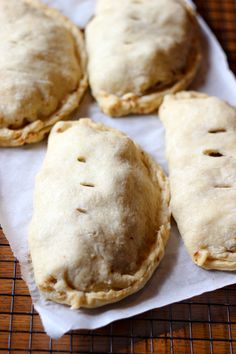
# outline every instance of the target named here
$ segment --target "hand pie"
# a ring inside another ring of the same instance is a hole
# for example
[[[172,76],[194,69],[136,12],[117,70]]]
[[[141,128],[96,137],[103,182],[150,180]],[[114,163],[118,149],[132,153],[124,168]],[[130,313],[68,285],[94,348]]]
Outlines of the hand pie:
[[[153,273],[163,256],[170,229],[169,198],[168,182],[160,167],[130,139],[118,131],[93,122],[87,118],[76,122],[60,122],[55,125],[50,135],[48,149],[43,166],[36,179],[34,202],[34,212],[29,233],[29,243],[36,284],[45,297],[59,303],[67,304],[74,308],[86,307],[91,308],[115,302],[137,291],[144,286]]]
[[[78,107],[81,98],[87,86],[87,80],[85,72],[86,61],[85,50],[81,33],[77,27],[55,10],[49,8],[35,0],[0,0],[0,75],[1,80],[0,91],[0,146],[16,146],[36,142],[42,139],[57,120],[66,119],[73,110]]]
[[[160,104],[165,94],[178,91],[188,86],[194,77],[201,58],[199,39],[199,32],[195,14],[184,0],[98,0],[96,15],[88,25],[86,29],[86,43],[88,55],[88,68],[90,85],[95,98],[104,112],[112,116],[120,116],[132,113],[149,113],[156,109]]]
[[[184,92],[176,95],[171,95],[166,97],[160,109],[160,116],[166,128],[167,146],[167,155],[170,172],[171,198],[171,206],[172,212],[189,253],[196,264],[208,269],[231,270],[236,270],[236,144],[236,109],[215,97],[209,97],[203,94],[192,92],[188,93]]]

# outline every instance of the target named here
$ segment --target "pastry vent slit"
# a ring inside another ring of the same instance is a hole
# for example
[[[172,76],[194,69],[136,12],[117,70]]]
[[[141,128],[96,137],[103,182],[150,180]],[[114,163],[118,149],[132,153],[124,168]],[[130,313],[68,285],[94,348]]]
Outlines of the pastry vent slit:
[[[225,155],[221,154],[218,150],[206,150],[202,153],[205,155],[212,157],[221,157]]]
[[[80,157],[77,157],[77,161],[83,163],[87,162],[86,161],[86,158],[82,156],[78,156]]]
[[[228,189],[232,187],[231,185],[223,184],[218,184],[220,185],[215,185],[214,188],[219,189]]]
[[[91,187],[92,188],[96,186],[92,183],[82,182],[81,182],[80,185],[86,187]]]
[[[131,19],[135,21],[139,21],[140,19],[138,16],[134,15],[130,15],[130,19]]]
[[[208,133],[213,134],[222,133],[226,132],[226,129],[224,128],[215,128],[217,129],[212,129],[208,130]]]
[[[85,209],[81,208],[77,208],[76,210],[81,213],[82,213],[86,214],[87,212]]]

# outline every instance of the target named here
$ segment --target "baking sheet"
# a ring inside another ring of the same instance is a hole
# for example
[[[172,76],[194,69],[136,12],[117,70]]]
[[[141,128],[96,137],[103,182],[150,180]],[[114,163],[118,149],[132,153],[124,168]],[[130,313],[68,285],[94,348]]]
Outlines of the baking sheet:
[[[34,145],[13,149],[1,148],[0,153],[0,221],[15,255],[20,260],[23,276],[29,287],[35,307],[39,313],[46,331],[52,338],[58,338],[71,329],[95,329],[116,320],[129,317],[140,313],[210,291],[234,283],[236,279],[235,273],[231,273],[203,270],[193,264],[186,252],[176,226],[173,226],[165,257],[152,278],[143,290],[116,304],[93,310],[72,310],[65,306],[45,301],[40,297],[33,280],[32,271],[28,262],[27,228],[32,215],[32,198],[35,175],[41,166],[46,150],[46,141]],[[128,118],[112,119],[101,113],[97,105],[88,93],[85,97],[81,106],[74,118],[89,117],[121,130],[135,140],[159,162],[167,172],[167,166],[164,154],[164,129],[156,114],[145,116],[133,116]],[[204,58],[202,67],[199,74],[191,88],[214,95],[236,105],[236,81],[229,69],[225,55],[214,36],[201,18],[199,19],[204,39]],[[60,9],[76,23],[83,27],[93,13],[95,1],[91,0],[44,0],[48,3]]]

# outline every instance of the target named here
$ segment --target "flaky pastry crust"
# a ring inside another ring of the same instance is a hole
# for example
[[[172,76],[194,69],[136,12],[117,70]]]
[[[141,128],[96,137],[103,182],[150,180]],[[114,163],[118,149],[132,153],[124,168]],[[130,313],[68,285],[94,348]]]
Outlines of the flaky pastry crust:
[[[98,102],[103,112],[114,117],[124,116],[130,114],[146,114],[152,112],[159,107],[165,95],[178,92],[188,87],[193,80],[199,67],[202,57],[200,34],[195,12],[183,0],[147,1],[120,0],[110,3],[106,0],[98,0],[97,14],[86,28],[86,43],[89,60],[88,66],[89,80],[93,95]],[[114,30],[109,32],[108,26],[114,26]]]
[[[236,196],[235,182],[236,178],[236,144],[235,140],[236,128],[236,109],[227,103],[215,97],[211,97],[203,93],[193,92],[181,92],[175,95],[166,96],[160,108],[160,117],[164,124],[167,138],[166,153],[169,165],[171,196],[171,209],[186,247],[194,263],[204,268],[231,271],[236,270],[236,214],[235,210]]]
[[[30,82],[31,76],[35,73],[30,73],[30,65],[28,65],[29,73],[24,74],[27,81],[29,77],[29,81],[25,88],[30,90],[31,83],[38,86],[32,89],[32,95],[38,96],[36,98],[32,96],[32,117],[30,114],[30,96],[26,104],[20,100],[25,98],[20,86],[15,88],[13,83],[10,88],[6,90],[9,94],[2,107],[5,106],[0,113],[0,147],[13,147],[37,142],[43,139],[57,121],[67,119],[73,111],[77,108],[82,97],[87,87],[86,61],[87,61],[82,34],[78,28],[68,19],[61,14],[55,9],[50,8],[37,0],[17,0],[16,6],[27,6],[26,10],[19,8],[24,16],[26,11],[32,12],[32,22],[34,22],[33,16],[41,16],[42,19],[41,28],[43,28],[45,19],[54,21],[54,27],[58,26],[61,32],[65,27],[65,32],[72,37],[74,48],[73,61],[77,61],[72,69],[78,77],[77,84],[65,90],[65,95],[60,99],[53,94],[54,87],[57,86],[56,91],[61,95],[60,91],[65,83],[53,78],[53,69],[49,72],[48,77],[45,74],[40,81],[40,72],[38,82],[34,81]],[[34,47],[27,42],[27,38],[30,37],[31,27],[29,27],[24,35],[26,39],[25,44],[21,38],[19,42],[21,54],[25,47],[25,56],[27,59],[27,49],[33,56]],[[47,52],[38,53],[33,62],[39,63],[39,71],[42,65],[44,56],[50,55],[50,48],[45,45]],[[3,70],[7,72],[8,78],[11,72],[15,72],[17,77],[18,73],[21,73],[22,69],[17,63],[17,67]],[[12,104],[19,100],[15,111],[8,112],[11,108]],[[33,107],[35,100],[44,100],[41,104],[37,102],[38,106],[34,111]],[[47,85],[47,79],[49,88],[47,93],[43,92],[43,84]],[[48,109],[48,104],[52,104],[55,109]],[[64,53],[64,57],[69,61],[68,53]],[[49,113],[47,116],[43,114],[44,108]],[[17,35],[17,27],[12,33]],[[26,111],[26,118],[22,117],[24,111]],[[68,63],[68,71],[69,75],[74,75],[69,72],[70,68]],[[9,38],[9,44],[12,41],[10,33]],[[56,57],[57,53],[54,51],[52,56]],[[53,99],[60,101],[54,104]],[[40,29],[37,29],[39,36],[40,38]],[[31,31],[36,31],[34,26]],[[44,69],[48,65],[46,61]],[[61,68],[55,70],[63,70],[62,66]],[[15,56],[20,57],[16,52]],[[6,54],[2,52],[2,57]],[[50,44],[53,46],[52,39]],[[37,47],[37,41],[34,46]],[[57,65],[56,61],[54,60],[55,65]],[[11,5],[11,1],[7,4]],[[72,47],[67,50],[72,50]],[[62,58],[62,53],[59,54]],[[45,98],[48,93],[49,96]]]
[[[118,131],[93,122],[88,119],[82,119],[77,122],[58,122],[51,131],[48,150],[43,166],[37,177],[34,199],[34,212],[29,234],[30,249],[36,283],[41,293],[48,299],[77,308],[83,307],[92,308],[115,302],[141,289],[151,276],[163,257],[170,230],[169,193],[168,181],[158,164],[128,137]],[[42,194],[44,189],[48,192]]]

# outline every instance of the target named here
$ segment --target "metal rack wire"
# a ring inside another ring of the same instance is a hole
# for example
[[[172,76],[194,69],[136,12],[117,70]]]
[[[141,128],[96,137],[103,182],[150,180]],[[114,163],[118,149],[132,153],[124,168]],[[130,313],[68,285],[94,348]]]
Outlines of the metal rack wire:
[[[236,73],[236,43],[235,39],[236,31],[236,0],[193,0],[197,6],[198,11],[204,18],[208,24],[212,29],[227,54],[230,66],[234,73]]]
[[[33,308],[27,288],[20,276],[20,269],[19,264],[12,254],[8,243],[0,230],[0,354],[25,353],[64,353],[82,354],[93,353],[153,353],[168,353],[179,354],[192,353],[199,354],[204,353],[217,354],[232,353],[236,352],[236,285],[232,286],[159,309],[129,319],[116,322],[101,329],[93,331],[74,331],[64,336],[59,340],[52,340],[45,334],[38,315]],[[236,73],[236,0],[196,0],[199,12],[203,15],[216,34],[228,55],[231,67]]]
[[[95,331],[75,331],[68,334],[59,340],[52,340],[45,335],[38,315],[33,309],[26,285],[21,279],[19,265],[12,255],[9,245],[1,232],[0,241],[0,353],[85,353],[191,353],[233,353],[234,347],[236,348],[236,286],[232,286],[185,301],[171,305],[161,309],[154,310],[127,320],[120,321]]]

